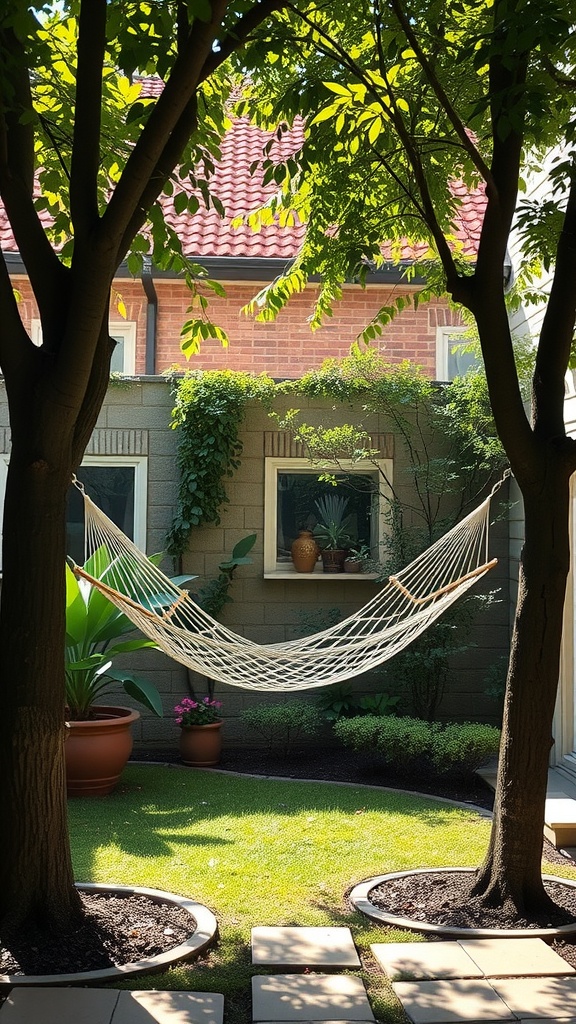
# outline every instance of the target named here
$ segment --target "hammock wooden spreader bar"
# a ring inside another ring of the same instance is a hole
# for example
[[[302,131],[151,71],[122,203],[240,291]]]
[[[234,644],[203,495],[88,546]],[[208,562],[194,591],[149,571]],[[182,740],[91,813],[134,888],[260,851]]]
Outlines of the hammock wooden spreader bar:
[[[424,604],[430,601],[456,587],[468,579],[484,573],[492,568],[498,563],[498,559],[494,558],[489,562],[482,565],[468,573],[464,576],[450,584],[437,590],[423,598],[418,598],[411,594],[400,582],[396,577],[392,575],[388,577],[389,582],[396,586],[407,597],[416,604]]]
[[[256,690],[285,691],[317,687],[348,679],[388,660],[414,640],[454,602],[494,567],[497,560],[488,558],[488,529],[491,494],[482,504],[402,570],[390,577],[366,605],[339,623],[314,635],[264,646],[235,633],[206,613],[187,591],[179,587],[152,562],[104,515],[77,484],[84,497],[87,553],[93,553],[88,568],[73,567],[77,576],[98,589],[169,656],[208,677],[235,686]]]

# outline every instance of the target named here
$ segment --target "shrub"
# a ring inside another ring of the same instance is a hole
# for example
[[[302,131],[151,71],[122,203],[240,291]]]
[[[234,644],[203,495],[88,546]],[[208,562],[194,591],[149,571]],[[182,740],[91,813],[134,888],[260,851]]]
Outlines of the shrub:
[[[498,753],[500,738],[500,729],[483,723],[452,723],[434,734],[432,750],[432,761],[434,769],[438,774],[461,773],[471,773],[489,758]]]
[[[414,769],[430,756],[435,727],[422,720],[405,717],[381,716],[368,715],[359,718],[343,719],[337,722],[334,727],[335,735],[346,745],[357,751],[376,752],[389,767],[410,771]]]
[[[258,704],[243,710],[239,718],[250,728],[260,733],[266,739],[269,751],[279,745],[283,757],[289,753],[296,739],[303,734],[314,735],[321,729],[321,715],[315,703],[301,700],[291,700],[284,703],[268,704]]]

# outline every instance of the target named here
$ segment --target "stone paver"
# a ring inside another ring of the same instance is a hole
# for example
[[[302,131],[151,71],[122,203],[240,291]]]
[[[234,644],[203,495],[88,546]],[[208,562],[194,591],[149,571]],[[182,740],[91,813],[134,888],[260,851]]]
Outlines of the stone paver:
[[[311,966],[356,968],[360,966],[360,962],[349,927],[256,927],[251,930],[252,964],[260,965],[290,967],[295,966]]]
[[[33,988],[13,988],[0,1010],[0,1024],[110,1024],[118,999],[119,993],[113,990],[37,987]]]
[[[401,943],[379,943],[371,945],[371,949],[387,976],[393,980],[416,980],[462,978],[483,978],[483,971],[462,948],[456,940],[447,942]]]
[[[576,1016],[576,977],[545,977],[543,978],[522,978],[494,980],[492,986],[510,1008],[521,1018],[531,1019],[541,1017],[548,1017],[556,1020],[564,1016]]]
[[[576,973],[573,968],[541,939],[527,938],[473,939],[460,939],[459,944],[478,966],[486,977],[493,978],[518,976],[553,975],[570,975]]]
[[[252,1019],[257,1022],[316,1021],[351,1022],[374,1020],[363,982],[358,977],[343,975],[270,975],[252,977]]]
[[[392,987],[410,1020],[415,1024],[460,1024],[460,1022],[493,1022],[509,1021],[518,1019],[486,980],[439,980],[441,981],[407,982],[393,983]]]
[[[71,988],[35,988],[14,988],[0,1010],[0,1024],[222,1024],[224,1000],[222,995],[210,993],[171,992],[157,991],[123,991]]]
[[[162,991],[124,991],[120,993],[111,1024],[223,1024],[224,997],[220,994],[210,993]]]

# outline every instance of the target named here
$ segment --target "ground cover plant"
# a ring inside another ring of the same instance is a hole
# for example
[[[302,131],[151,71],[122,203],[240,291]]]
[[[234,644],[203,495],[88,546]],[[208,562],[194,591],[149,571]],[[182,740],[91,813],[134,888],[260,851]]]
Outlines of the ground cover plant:
[[[377,927],[348,908],[343,895],[355,881],[383,872],[424,866],[477,865],[488,841],[489,821],[471,810],[430,799],[366,787],[250,778],[164,766],[130,765],[117,791],[104,801],[78,799],[70,803],[71,842],[76,879],[156,887],[191,896],[208,906],[218,916],[220,945],[201,963],[178,966],[161,975],[139,976],[127,987],[217,991],[226,994],[227,1024],[245,1024],[249,1019],[250,976],[266,972],[250,966],[250,928],[256,925],[349,925],[365,959],[363,976],[378,1020],[399,1024],[403,1018],[382,976],[370,971],[370,942],[417,940],[417,936]],[[576,876],[575,870],[554,868],[555,873]]]

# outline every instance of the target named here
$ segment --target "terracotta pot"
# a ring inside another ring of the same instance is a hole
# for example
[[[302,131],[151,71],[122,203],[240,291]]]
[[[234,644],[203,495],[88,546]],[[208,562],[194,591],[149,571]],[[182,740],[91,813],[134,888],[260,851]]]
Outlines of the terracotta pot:
[[[300,530],[298,538],[292,543],[291,550],[291,557],[296,571],[303,573],[313,572],[319,555],[320,551],[311,531],[307,530]]]
[[[71,721],[67,723],[67,739],[65,745],[67,791],[69,796],[101,796],[110,793],[115,787],[131,752],[133,744],[131,728],[133,723],[141,717],[139,712],[128,708],[109,706],[101,706],[94,709],[96,717],[86,721]]]
[[[181,758],[185,765],[197,767],[206,767],[218,764],[220,760],[222,744],[221,730],[222,720],[204,725],[181,726],[179,746]]]
[[[365,570],[362,562],[356,560],[346,559],[344,562],[344,572],[349,573],[361,573]]]
[[[334,549],[322,549],[321,554],[323,565],[323,569],[324,573],[342,573],[344,570],[344,564],[347,554],[346,550]]]

